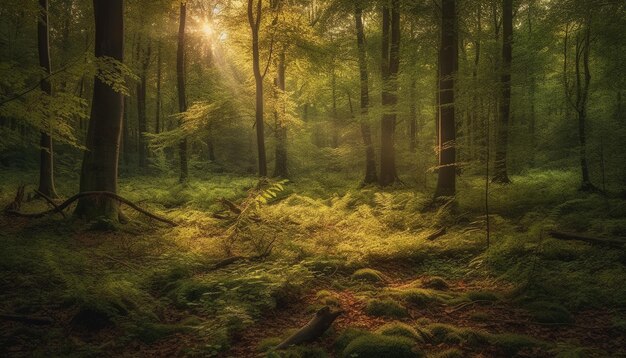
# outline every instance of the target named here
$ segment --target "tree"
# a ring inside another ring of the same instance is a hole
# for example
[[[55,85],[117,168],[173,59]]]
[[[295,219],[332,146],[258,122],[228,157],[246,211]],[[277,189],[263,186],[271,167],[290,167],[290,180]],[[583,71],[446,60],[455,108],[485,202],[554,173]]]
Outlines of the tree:
[[[497,128],[496,155],[493,182],[505,184],[510,183],[507,170],[507,154],[511,99],[511,73],[512,53],[513,31],[513,0],[503,0],[503,21],[502,30],[503,42],[502,47],[501,90],[501,94],[499,98],[499,122]]]
[[[38,25],[38,43],[39,65],[44,71],[45,78],[41,80],[40,85],[41,90],[46,94],[49,100],[52,93],[52,85],[49,78],[51,74],[51,68],[49,38],[49,7],[48,0],[39,0],[40,11]],[[49,132],[42,131],[40,135],[40,169],[39,186],[38,191],[49,197],[57,197],[54,182],[53,151],[53,145],[51,135],[51,129],[47,128]],[[50,127],[50,117],[47,121],[47,126]],[[51,114],[47,113],[48,117]]]
[[[358,57],[360,81],[360,98],[361,118],[360,125],[361,133],[365,149],[365,176],[363,180],[363,185],[373,184],[378,182],[376,168],[374,147],[371,136],[371,130],[368,117],[369,107],[369,78],[367,64],[367,58],[365,32],[362,17],[363,10],[361,3],[357,2],[354,6],[354,13],[357,37],[358,51]]]
[[[178,96],[179,112],[183,113],[187,111],[187,106],[185,82],[185,33],[187,13],[187,6],[186,1],[182,1],[180,7],[180,19],[178,37],[177,60],[177,74]],[[186,182],[188,178],[188,147],[187,138],[183,137],[179,143],[180,175],[179,182],[182,183]]]
[[[87,150],[84,155],[80,181],[80,192],[99,191],[117,192],[118,161],[124,104],[123,95],[118,89],[114,88],[115,83],[104,79],[101,73],[94,80],[92,107],[86,142]],[[124,57],[124,0],[93,0],[93,6],[95,18],[95,57],[101,62],[107,62],[111,59],[117,63],[123,63]],[[116,221],[120,219],[119,204],[116,200],[105,197],[84,197],[79,200],[74,214],[89,220],[99,217],[104,217]],[[123,78],[123,74],[119,74],[119,78]]]
[[[455,80],[458,57],[458,51],[456,21],[456,0],[442,0],[441,12],[442,16],[441,27],[441,41],[439,61],[439,92],[440,110],[438,127],[439,137],[438,144],[439,160],[438,177],[435,197],[450,197],[456,194],[456,150],[455,145],[456,135],[455,112]]]
[[[247,11],[249,24],[252,34],[253,70],[255,79],[256,95],[255,120],[258,157],[259,177],[267,177],[267,163],[265,145],[264,122],[264,90],[263,81],[266,73],[261,73],[260,60],[259,35],[262,17],[262,0],[256,0],[256,13],[255,15],[254,4],[255,0],[248,0],[248,7]]]
[[[399,0],[391,0],[391,10],[386,4],[382,9],[382,24],[383,28],[382,33],[382,97],[383,113],[381,123],[381,168],[379,182],[380,186],[388,186],[394,184],[398,178],[395,161],[395,132],[397,112],[396,106],[398,102],[397,92],[398,86],[398,76],[400,61],[400,25]]]
[[[287,154],[287,128],[285,116],[285,108],[284,99],[286,88],[286,75],[285,51],[283,50],[278,57],[276,85],[280,99],[282,103],[280,113],[278,108],[275,112],[276,123],[275,134],[276,143],[275,152],[275,166],[274,177],[286,178],[288,177]]]

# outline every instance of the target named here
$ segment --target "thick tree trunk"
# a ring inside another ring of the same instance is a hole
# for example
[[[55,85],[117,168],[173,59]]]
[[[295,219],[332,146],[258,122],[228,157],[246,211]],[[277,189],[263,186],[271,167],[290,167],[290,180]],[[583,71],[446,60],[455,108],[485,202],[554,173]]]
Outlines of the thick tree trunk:
[[[94,80],[94,85],[91,115],[87,136],[86,150],[83,161],[80,184],[80,192],[97,191],[117,192],[118,161],[124,102],[122,94],[96,76]],[[95,19],[95,56],[98,58],[106,56],[121,62],[124,60],[124,0],[93,0]],[[106,217],[115,221],[119,220],[119,201],[109,198],[102,198],[84,197],[79,200],[75,212],[79,216],[89,220],[99,217]]]
[[[503,37],[502,58],[501,81],[501,92],[499,108],[499,123],[497,133],[495,165],[493,181],[502,184],[510,183],[507,170],[507,159],[508,135],[510,116],[511,90],[511,73],[513,28],[513,11],[512,0],[503,0]]]
[[[50,118],[47,118],[45,126],[47,127],[48,132],[42,130],[40,141],[40,169],[39,186],[38,190],[42,193],[50,197],[57,197],[54,182],[53,157],[53,146],[50,134],[51,130]],[[39,63],[45,72],[45,76],[51,75],[51,69],[49,43],[49,21],[48,0],[39,0],[39,4],[41,12],[38,23],[38,43]],[[40,83],[40,89],[50,97],[52,94],[52,86],[49,79],[43,79]]]
[[[442,0],[442,23],[440,56],[439,60],[440,66],[439,88],[440,108],[439,131],[439,163],[438,178],[435,197],[447,197],[454,196],[456,192],[456,157],[455,142],[456,138],[455,117],[455,81],[458,51],[456,31],[456,0]]]
[[[391,9],[387,7],[383,7],[383,30],[382,53],[382,72],[383,84],[382,97],[383,113],[381,123],[381,168],[379,182],[380,186],[389,186],[395,183],[398,178],[395,162],[395,148],[396,106],[398,101],[397,94],[398,83],[397,78],[399,67],[400,58],[399,54],[400,46],[400,25],[399,0],[392,0]]]
[[[365,148],[365,176],[363,180],[363,185],[373,184],[378,182],[377,172],[376,171],[375,152],[371,134],[371,129],[368,116],[369,108],[369,81],[367,65],[366,44],[361,5],[357,2],[355,5],[355,18],[357,37],[360,80],[360,98],[361,118],[360,125],[362,137]]]
[[[267,162],[265,145],[264,122],[264,86],[263,82],[264,76],[261,72],[260,61],[259,34],[262,16],[262,0],[257,0],[256,7],[256,14],[254,14],[254,0],[248,0],[248,18],[252,34],[253,70],[255,79],[256,93],[256,98],[255,121],[257,145],[259,173],[259,177],[267,177]]]
[[[281,113],[275,112],[276,119],[275,140],[276,138],[275,157],[275,166],[274,177],[286,178],[288,177],[287,154],[287,127],[285,122],[286,108],[284,102],[284,96],[286,88],[286,73],[285,52],[280,52],[276,82],[276,83],[282,106]]]
[[[179,112],[183,113],[187,111],[187,106],[185,82],[185,34],[187,11],[186,2],[181,2],[180,11],[180,20],[178,38],[177,61],[177,76],[178,92]],[[179,147],[180,173],[179,183],[185,183],[188,179],[188,147],[187,138],[185,137],[180,140]],[[178,124],[182,126],[182,122]]]

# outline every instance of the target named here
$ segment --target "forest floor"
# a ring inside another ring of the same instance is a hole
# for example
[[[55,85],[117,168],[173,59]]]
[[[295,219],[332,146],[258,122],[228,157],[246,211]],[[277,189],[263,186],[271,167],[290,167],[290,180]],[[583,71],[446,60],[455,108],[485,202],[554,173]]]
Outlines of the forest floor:
[[[491,197],[491,242],[487,248],[480,178],[461,180],[456,205],[431,206],[429,194],[403,188],[381,191],[375,188],[357,189],[347,182],[295,181],[287,184],[271,183],[255,191],[256,179],[218,175],[179,187],[173,178],[126,178],[121,181],[121,195],[180,224],[172,229],[125,208],[131,222],[121,226],[103,220],[90,224],[56,215],[38,219],[0,217],[0,356],[94,356],[349,357],[556,357],[626,357],[626,250],[550,238],[547,231],[552,229],[610,238],[626,238],[626,200],[576,192],[576,176],[570,172],[544,171],[514,177],[512,186],[495,187]],[[344,312],[318,342],[277,352],[272,349],[325,306]],[[19,183],[29,183],[33,173],[1,172],[0,206],[10,203]],[[25,203],[21,211],[32,212],[47,209],[46,203],[36,200]],[[73,194],[76,183],[66,179],[59,190],[66,198]],[[17,322],[15,318],[46,318],[43,322]],[[220,202],[234,203],[243,213],[226,209]],[[245,258],[226,265],[223,259],[236,256]]]

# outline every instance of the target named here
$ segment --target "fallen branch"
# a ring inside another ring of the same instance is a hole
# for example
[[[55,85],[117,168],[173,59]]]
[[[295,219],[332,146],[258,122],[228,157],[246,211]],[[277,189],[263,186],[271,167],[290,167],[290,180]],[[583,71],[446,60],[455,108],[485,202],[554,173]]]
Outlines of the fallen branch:
[[[66,219],[67,217],[63,210],[59,210],[58,207],[58,205],[49,197],[38,190],[34,190],[35,193],[41,197],[46,201],[58,212]]]
[[[0,314],[0,319],[17,322],[35,325],[49,325],[54,323],[53,319],[46,317],[40,317],[26,316],[6,314]]]
[[[431,241],[432,241],[446,234],[446,228],[441,228],[430,234],[426,237],[426,240]]]
[[[229,257],[218,262],[209,270],[213,271],[218,270],[226,267],[240,261],[260,261],[268,257],[271,253],[273,245],[275,239],[269,243],[264,252],[256,256],[249,257],[243,256],[235,256]]]
[[[242,213],[242,209],[238,206],[225,198],[223,198],[219,199],[219,201],[223,206],[235,214],[238,215]]]
[[[343,313],[342,311],[331,312],[330,308],[327,306],[319,310],[309,322],[288,338],[278,345],[275,349],[278,350],[287,348],[291,346],[297,345],[314,341],[323,335],[326,330],[328,330],[337,317]]]
[[[570,241],[582,241],[588,243],[602,246],[606,246],[614,248],[624,248],[624,245],[626,245],[626,241],[622,240],[618,240],[605,238],[601,238],[571,233],[556,231],[553,230],[548,232],[550,236],[556,239]]]
[[[38,213],[22,213],[15,210],[7,210],[6,214],[20,217],[31,218],[40,218],[54,213],[63,211],[73,203],[79,199],[86,197],[102,196],[114,199],[155,220],[174,226],[178,226],[179,225],[170,220],[149,212],[130,201],[112,192],[100,191],[95,191],[91,192],[85,192],[77,194],[68,199],[54,208],[50,210]]]

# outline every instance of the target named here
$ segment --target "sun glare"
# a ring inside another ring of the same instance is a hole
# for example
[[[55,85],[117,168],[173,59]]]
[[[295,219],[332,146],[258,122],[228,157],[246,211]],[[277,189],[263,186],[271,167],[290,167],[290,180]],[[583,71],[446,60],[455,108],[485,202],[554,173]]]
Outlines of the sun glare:
[[[208,37],[213,36],[214,32],[214,30],[210,23],[207,22],[203,24],[202,25],[201,29],[204,35]]]

